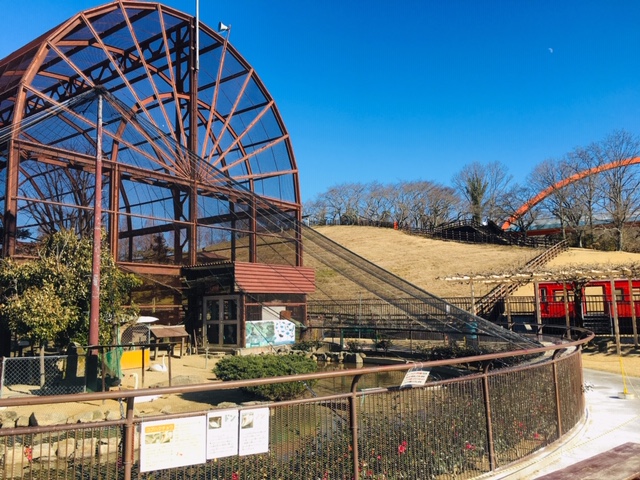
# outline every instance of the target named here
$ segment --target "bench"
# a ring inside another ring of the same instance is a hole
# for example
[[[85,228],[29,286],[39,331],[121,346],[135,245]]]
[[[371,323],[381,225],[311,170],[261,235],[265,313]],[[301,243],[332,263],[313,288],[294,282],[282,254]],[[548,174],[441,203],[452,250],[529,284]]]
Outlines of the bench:
[[[573,480],[577,479],[584,480],[632,480],[640,478],[640,444],[629,442],[599,454],[565,468],[537,478],[537,480]]]

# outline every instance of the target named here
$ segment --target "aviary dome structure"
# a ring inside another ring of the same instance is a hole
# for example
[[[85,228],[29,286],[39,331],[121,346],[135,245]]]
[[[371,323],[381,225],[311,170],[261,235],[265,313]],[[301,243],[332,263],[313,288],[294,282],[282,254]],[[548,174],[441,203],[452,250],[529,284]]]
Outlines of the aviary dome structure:
[[[313,289],[313,272],[303,268],[299,224],[301,209],[298,171],[289,136],[275,103],[255,71],[227,41],[227,37],[200,23],[194,17],[157,3],[120,0],[81,12],[0,61],[0,167],[3,257],[32,256],[34,242],[46,234],[65,227],[87,236],[93,227],[99,115],[102,119],[102,219],[108,247],[120,266],[148,280],[137,301],[148,312],[162,310],[175,322],[186,311],[192,322],[210,329],[210,341],[241,346],[244,317],[261,317],[264,305],[278,303],[279,310],[304,306],[304,294]]]

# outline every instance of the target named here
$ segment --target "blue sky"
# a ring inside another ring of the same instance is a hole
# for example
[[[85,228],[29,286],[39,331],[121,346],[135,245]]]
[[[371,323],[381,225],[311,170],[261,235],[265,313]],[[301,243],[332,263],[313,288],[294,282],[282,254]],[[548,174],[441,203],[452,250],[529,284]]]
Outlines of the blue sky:
[[[516,182],[523,183],[536,164],[548,158],[558,158],[578,146],[585,146],[620,128],[640,136],[640,28],[640,2],[626,1],[408,0],[404,1],[200,0],[202,21],[213,27],[220,21],[233,25],[230,41],[258,73],[275,100],[290,133],[300,172],[303,201],[308,201],[334,184],[349,182],[428,180],[450,185],[452,176],[468,163],[504,162]],[[24,0],[3,5],[3,27],[0,31],[0,58],[4,56],[80,11],[105,3],[85,0]],[[166,4],[186,12],[195,12],[195,0],[165,0]]]

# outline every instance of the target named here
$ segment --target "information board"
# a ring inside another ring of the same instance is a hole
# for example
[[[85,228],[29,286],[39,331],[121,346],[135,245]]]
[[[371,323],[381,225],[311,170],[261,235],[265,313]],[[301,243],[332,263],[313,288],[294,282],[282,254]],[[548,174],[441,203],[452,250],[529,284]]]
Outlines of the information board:
[[[206,463],[206,444],[207,418],[204,414],[198,416],[168,420],[141,422],[140,449],[140,471],[144,472]]]

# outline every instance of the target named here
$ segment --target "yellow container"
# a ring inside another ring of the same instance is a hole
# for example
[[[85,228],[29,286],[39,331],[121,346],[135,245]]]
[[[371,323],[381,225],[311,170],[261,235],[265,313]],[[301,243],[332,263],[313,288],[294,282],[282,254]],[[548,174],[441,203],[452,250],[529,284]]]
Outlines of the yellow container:
[[[139,349],[141,350],[134,350],[124,351],[121,358],[121,368],[122,370],[138,368],[139,370],[142,366],[143,354],[144,351],[144,364],[146,369],[150,364],[150,349],[144,349],[146,350]]]

